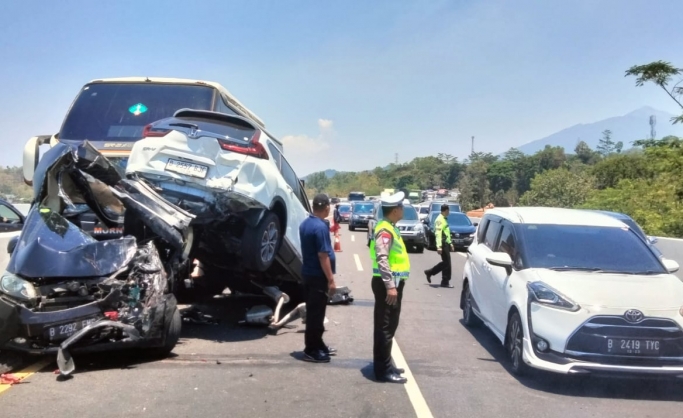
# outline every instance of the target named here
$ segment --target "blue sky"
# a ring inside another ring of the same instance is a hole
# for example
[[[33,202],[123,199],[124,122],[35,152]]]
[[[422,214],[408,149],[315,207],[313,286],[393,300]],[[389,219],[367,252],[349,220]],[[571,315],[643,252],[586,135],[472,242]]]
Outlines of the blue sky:
[[[229,0],[215,1],[84,1],[64,0],[57,2],[0,2],[0,124],[2,128],[0,165],[20,165],[23,145],[30,136],[57,132],[68,107],[83,84],[94,78],[129,76],[167,76],[218,81],[264,120],[270,131],[286,141],[285,153],[301,176],[327,168],[343,170],[369,169],[392,162],[397,152],[400,161],[444,151],[464,159],[470,152],[470,136],[475,135],[475,149],[496,153],[548,135],[569,126],[621,115],[645,105],[679,114],[673,102],[654,86],[635,88],[633,79],[623,77],[628,66],[663,59],[682,67],[683,32],[679,29],[683,3],[679,0],[473,1],[460,0],[402,1]]]

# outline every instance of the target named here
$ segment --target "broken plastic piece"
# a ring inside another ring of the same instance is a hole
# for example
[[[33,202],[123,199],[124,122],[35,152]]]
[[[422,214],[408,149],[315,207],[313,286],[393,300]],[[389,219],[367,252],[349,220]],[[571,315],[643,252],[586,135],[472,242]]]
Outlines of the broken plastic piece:
[[[181,315],[183,322],[187,322],[199,324],[210,324],[214,325],[219,323],[219,320],[210,315],[203,313],[195,308],[191,308],[191,309],[183,311]]]
[[[118,320],[118,312],[116,311],[112,311],[108,312],[105,312],[104,314],[109,320],[116,321]]]
[[[0,384],[7,384],[12,385],[17,384],[21,382],[21,379],[12,374],[3,374],[1,375],[0,376]]]
[[[258,325],[268,325],[271,323],[271,319],[273,315],[273,310],[269,307],[265,305],[257,305],[248,310],[245,317],[245,321],[247,324]]]
[[[328,303],[329,305],[348,304],[353,303],[354,299],[349,288],[347,286],[337,287],[335,294],[329,299]]]

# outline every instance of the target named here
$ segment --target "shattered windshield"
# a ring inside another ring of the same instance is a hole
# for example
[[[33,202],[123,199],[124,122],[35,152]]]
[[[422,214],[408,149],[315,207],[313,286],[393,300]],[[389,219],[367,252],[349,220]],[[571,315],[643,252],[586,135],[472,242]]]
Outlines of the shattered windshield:
[[[6,270],[20,276],[35,278],[64,277],[98,277],[112,274],[128,264],[134,256],[137,247],[135,237],[104,241],[97,241],[59,214],[46,207],[34,205],[28,215],[21,236]]]

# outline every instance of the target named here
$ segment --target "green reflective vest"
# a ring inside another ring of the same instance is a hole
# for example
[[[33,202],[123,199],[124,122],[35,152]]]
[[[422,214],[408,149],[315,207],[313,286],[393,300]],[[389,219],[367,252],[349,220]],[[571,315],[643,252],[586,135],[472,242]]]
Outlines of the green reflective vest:
[[[396,284],[400,280],[405,280],[409,278],[410,264],[408,253],[401,236],[397,228],[386,220],[381,220],[375,227],[373,233],[373,238],[370,245],[370,256],[373,263],[373,276],[381,276],[377,260],[375,249],[375,237],[380,230],[384,229],[391,233],[393,238],[392,246],[388,258],[390,268]]]
[[[447,219],[442,215],[444,214],[439,214],[435,221],[435,234],[436,244],[437,248],[441,248],[444,240],[449,246],[452,243],[451,238],[451,234]]]

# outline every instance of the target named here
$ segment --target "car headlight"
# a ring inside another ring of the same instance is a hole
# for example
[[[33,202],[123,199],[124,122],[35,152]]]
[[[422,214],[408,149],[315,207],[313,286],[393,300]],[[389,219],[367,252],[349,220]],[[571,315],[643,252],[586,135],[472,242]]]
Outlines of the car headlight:
[[[353,215],[353,219],[358,219],[359,217],[359,215]]]
[[[526,283],[531,301],[547,306],[570,311],[575,312],[579,310],[580,306],[568,298],[544,283],[539,281]]]
[[[36,298],[37,294],[34,286],[30,282],[26,281],[11,273],[5,272],[0,280],[0,291],[14,298],[28,301]]]

